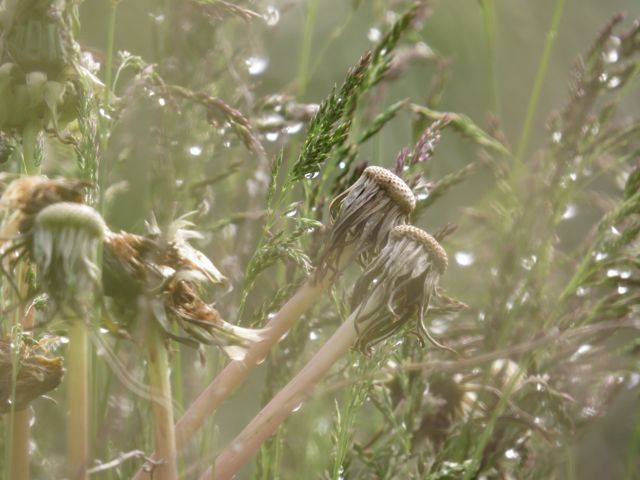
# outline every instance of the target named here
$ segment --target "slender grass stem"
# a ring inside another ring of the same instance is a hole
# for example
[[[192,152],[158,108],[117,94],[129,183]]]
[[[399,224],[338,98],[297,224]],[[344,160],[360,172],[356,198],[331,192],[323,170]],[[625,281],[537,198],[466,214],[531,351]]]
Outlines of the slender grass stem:
[[[156,326],[149,327],[147,340],[149,377],[150,385],[157,397],[153,402],[154,431],[155,445],[158,456],[162,459],[162,463],[154,468],[153,478],[157,480],[177,480],[178,476],[173,410],[168,355],[160,332]]]
[[[495,0],[480,0],[483,19],[483,24],[486,41],[487,53],[487,57],[489,68],[489,79],[490,87],[492,108],[499,119],[501,112],[501,104],[500,100],[496,60],[495,27]]]
[[[516,166],[521,165],[528,146],[530,132],[537,108],[550,57],[555,41],[559,24],[564,10],[565,0],[557,0],[555,6],[554,12],[550,27],[547,33],[547,37],[540,62],[538,66],[534,83],[530,97],[524,123],[518,144],[515,158]]]
[[[265,359],[269,352],[282,338],[299,318],[314,305],[333,282],[333,272],[316,282],[308,281],[293,295],[269,322],[266,326],[266,334],[262,341],[254,344],[249,349],[244,359],[240,361],[231,361],[193,402],[178,421],[175,428],[177,448],[182,448],[195,433],[216,410],[246,379],[251,371]],[[338,268],[339,272],[349,263],[353,255],[352,250],[343,254]],[[141,468],[133,479],[137,480],[150,478],[148,473]],[[157,458],[157,451],[152,458]]]
[[[347,353],[357,337],[355,322],[356,315],[352,314],[298,374],[266,405],[231,443],[222,451],[216,460],[215,467],[215,479],[220,480],[231,479],[258,449],[261,445],[279,426],[288,416],[295,407],[301,403],[316,383],[320,381],[338,359]],[[209,470],[202,475],[201,480],[214,478]]]
[[[308,81],[310,60],[313,32],[318,5],[318,0],[308,0],[304,34],[300,53],[297,79],[298,77],[298,97],[303,97],[306,91]]]
[[[89,411],[88,378],[89,369],[88,360],[88,328],[82,319],[76,318],[69,321],[69,347],[67,355],[67,404],[68,408],[67,419],[67,466],[69,478],[73,480],[84,480],[89,478],[87,473],[89,458],[89,429],[88,425]]]

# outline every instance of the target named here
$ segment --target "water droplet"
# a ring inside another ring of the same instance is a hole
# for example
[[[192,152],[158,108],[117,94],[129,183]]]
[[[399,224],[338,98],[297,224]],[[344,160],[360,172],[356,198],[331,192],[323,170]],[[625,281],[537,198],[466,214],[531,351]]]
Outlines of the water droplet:
[[[104,108],[100,107],[98,111],[100,116],[108,120],[111,120],[112,118],[107,112]]]
[[[164,98],[160,97],[158,99],[158,104],[161,106],[165,106],[166,104],[166,100]]]
[[[60,336],[59,339],[60,343],[63,344],[68,344],[69,342],[69,341],[68,337],[62,336]]]
[[[298,412],[302,407],[303,406],[303,402],[301,402],[292,409],[292,413]]]
[[[372,27],[368,30],[367,37],[371,42],[377,42],[381,39],[382,35],[381,31],[378,28]]]
[[[606,273],[607,277],[611,278],[620,276],[618,275],[621,273],[616,269],[610,268],[612,269],[608,269]]]
[[[621,42],[619,37],[611,36],[608,40],[608,46],[607,50],[603,53],[604,61],[607,63],[614,63],[618,61],[619,57],[619,53],[617,49],[619,48]]]
[[[532,256],[523,259],[521,263],[522,267],[527,270],[531,270],[537,261],[537,256],[535,255],[530,255]]]
[[[546,388],[544,384],[540,383],[536,383],[535,387],[537,392],[541,392],[545,391]]]
[[[577,208],[575,204],[568,204],[561,218],[565,220],[571,219],[575,217],[577,213]]]
[[[627,286],[622,285],[618,285],[617,290],[617,291],[619,295],[623,295],[627,293],[629,289]]]
[[[338,165],[339,168],[343,170],[345,169],[347,165],[345,161],[340,161]]]
[[[505,457],[512,460],[519,459],[520,457],[520,455],[515,449],[511,448],[506,451],[504,455],[505,455]]]
[[[263,19],[268,26],[272,27],[278,24],[280,20],[280,11],[276,7],[269,5],[266,9],[263,15]]]
[[[309,339],[312,341],[314,341],[318,339],[319,337],[318,333],[314,331],[310,331],[309,334]]]
[[[265,135],[266,140],[270,142],[274,142],[278,140],[280,133],[278,132],[266,132]]]
[[[581,286],[576,289],[576,295],[580,297],[583,297],[589,293],[589,289]]]
[[[294,217],[297,213],[297,208],[296,210],[295,208],[290,210],[285,213],[285,216],[290,217]]]
[[[429,196],[429,193],[427,192],[422,192],[415,195],[417,201],[422,201],[426,200]]]
[[[594,256],[596,261],[600,261],[605,260],[608,256],[608,254],[604,252],[594,252]]]
[[[624,279],[628,279],[631,277],[632,273],[630,270],[623,270],[619,272],[619,274],[620,278]]]
[[[614,226],[612,226],[611,229],[611,233],[616,236],[621,236],[621,232]]]
[[[610,79],[608,84],[607,82],[607,87],[612,88],[610,89],[617,88],[618,88],[622,82],[622,80],[620,80],[620,77],[611,77],[611,81]]]
[[[232,147],[231,146],[231,142],[230,140],[227,140],[223,141],[223,147],[228,148]]]
[[[152,20],[157,23],[160,24],[164,22],[166,18],[164,14],[160,13],[161,14],[154,14],[150,13],[149,15]]]
[[[266,57],[256,56],[251,56],[244,61],[247,67],[248,73],[253,76],[261,75],[266,69],[268,65],[268,60]]]
[[[309,180],[310,180],[314,179],[318,177],[320,173],[319,171],[312,171],[314,172],[309,172],[304,175],[305,178]]]
[[[202,153],[202,147],[197,145],[193,145],[188,150],[190,155],[195,156],[200,156]]]
[[[552,137],[552,141],[557,144],[561,142],[562,138],[562,133],[559,131],[555,131],[557,132],[553,132]]]
[[[598,80],[602,83],[606,83],[608,79],[608,75],[607,74],[603,72],[598,78]]]
[[[459,265],[464,267],[472,265],[475,261],[475,257],[474,256],[471,252],[463,251],[457,251],[454,256],[456,261]]]
[[[287,126],[285,129],[285,133],[289,135],[292,135],[297,133],[301,131],[303,127],[303,123],[302,122],[298,122]]]

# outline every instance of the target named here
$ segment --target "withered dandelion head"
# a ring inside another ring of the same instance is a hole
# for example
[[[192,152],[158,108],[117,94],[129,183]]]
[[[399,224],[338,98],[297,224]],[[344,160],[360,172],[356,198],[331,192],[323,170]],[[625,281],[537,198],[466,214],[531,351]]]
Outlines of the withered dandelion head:
[[[389,235],[388,242],[359,278],[354,288],[351,304],[358,333],[356,348],[366,352],[374,345],[398,331],[417,314],[419,320],[415,332],[422,341],[425,337],[432,340],[424,324],[424,317],[440,276],[447,270],[448,258],[446,252],[434,237],[419,228],[409,225],[401,225],[393,228]]]
[[[0,199],[0,209],[5,210],[6,214],[0,232],[1,236],[5,238],[29,231],[35,217],[41,210],[49,205],[60,202],[84,203],[84,194],[83,190],[92,184],[82,180],[50,179],[44,176],[24,176],[15,180],[8,185]]]
[[[228,356],[234,359],[242,359],[248,346],[262,338],[262,331],[237,327],[223,320],[218,311],[202,299],[197,287],[201,282],[220,283],[224,278],[205,255],[191,246],[183,239],[168,241],[156,233],[144,236],[124,232],[116,233],[110,232],[105,239],[103,266],[104,293],[123,311],[129,310],[133,320],[139,317],[138,312],[141,305],[146,305],[150,311],[150,316],[168,338],[195,347],[201,344],[216,345],[222,348]]]
[[[31,345],[15,338],[6,337],[0,339],[0,413],[9,412],[13,402],[15,410],[21,410],[27,407],[32,400],[56,388],[61,382],[63,371],[61,357],[48,357],[42,354],[46,351],[35,343]],[[15,367],[12,363],[17,360],[19,364],[15,381],[15,394],[13,382]]]
[[[354,245],[356,254],[360,256],[369,253],[376,253],[385,243],[392,228],[407,221],[416,204],[413,192],[403,180],[387,169],[375,166],[366,168],[360,178],[349,188],[333,200],[329,210],[333,221],[326,247],[320,257],[320,270],[336,269],[337,260],[347,246]]]
[[[81,291],[88,292],[87,288],[94,286],[99,282],[99,270],[96,264],[99,250],[107,229],[103,219],[97,211],[86,205],[60,201],[41,210],[34,219],[31,236],[31,254],[46,290],[55,298],[74,296]]]

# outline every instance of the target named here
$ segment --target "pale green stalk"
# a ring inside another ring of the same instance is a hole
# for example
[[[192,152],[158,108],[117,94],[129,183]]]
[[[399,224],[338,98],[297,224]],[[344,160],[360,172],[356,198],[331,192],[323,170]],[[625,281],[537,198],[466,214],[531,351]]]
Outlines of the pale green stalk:
[[[537,71],[528,106],[524,123],[515,157],[516,166],[521,165],[528,146],[530,132],[537,108],[548,65],[557,34],[558,27],[561,19],[565,4],[565,0],[557,0],[555,6],[554,13],[550,27],[547,33],[547,37],[542,55]]]
[[[297,78],[298,86],[298,95],[301,99],[306,91],[308,81],[312,39],[315,21],[318,5],[318,0],[308,0],[304,34],[300,53]]]
[[[148,330],[147,343],[149,381],[155,397],[152,403],[154,422],[154,430],[155,448],[159,458],[162,459],[162,463],[154,467],[153,474],[154,480],[178,480],[174,422],[170,376],[170,370],[167,351],[164,345],[162,335],[155,325],[151,325]]]
[[[89,371],[88,352],[88,327],[81,318],[73,318],[68,320],[69,330],[68,334],[69,342],[66,362],[67,396],[67,472],[71,480],[88,480],[87,470],[89,465],[90,452],[89,445],[89,428],[88,424],[89,412],[88,375]]]

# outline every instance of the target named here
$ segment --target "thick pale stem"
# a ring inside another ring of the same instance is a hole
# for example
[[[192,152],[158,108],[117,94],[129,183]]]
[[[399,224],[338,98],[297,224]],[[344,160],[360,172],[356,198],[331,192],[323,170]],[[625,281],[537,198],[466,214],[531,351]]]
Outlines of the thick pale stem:
[[[176,425],[176,443],[178,448],[183,447],[186,443],[205,422],[208,417],[244,382],[253,368],[263,361],[270,351],[292,327],[297,320],[316,303],[321,296],[329,287],[334,279],[334,275],[330,272],[317,282],[308,281],[295,293],[266,325],[266,333],[263,340],[251,346],[242,361],[231,361],[214,379],[187,409]],[[353,254],[351,250],[343,254],[338,267],[338,271],[342,270],[352,258]],[[135,475],[134,480],[150,479],[150,474],[142,469]],[[157,451],[152,458],[158,458]]]
[[[316,383],[321,380],[335,362],[346,353],[355,341],[357,334],[354,324],[355,315],[352,314],[307,364],[254,418],[243,430],[217,457],[215,465],[215,479],[220,480],[231,479],[238,471],[260,447],[269,436],[274,433],[295,407],[300,404]],[[201,480],[213,478],[211,468],[201,476]]]
[[[11,434],[11,443],[10,447],[11,451],[11,478],[16,478],[29,480],[30,476],[29,451],[31,408],[28,407],[20,411],[14,412]],[[23,263],[17,267],[17,282],[21,297],[24,298],[27,296],[28,287],[26,279],[27,268]],[[33,325],[32,316],[24,315],[22,305],[16,309],[16,314],[15,323],[21,323],[24,330],[29,330]],[[16,368],[20,368],[19,364]]]
[[[152,477],[156,480],[178,480],[174,421],[170,377],[170,370],[167,351],[163,343],[161,334],[155,326],[149,328],[147,341],[148,345],[149,375],[150,384],[155,396],[152,406],[154,418],[154,434],[156,451],[162,463],[154,468]]]
[[[68,412],[67,417],[67,466],[69,478],[73,480],[88,480],[87,470],[89,462],[89,434],[88,421],[89,417],[88,378],[88,330],[82,319],[72,319],[69,323],[69,346],[67,356],[67,369],[66,376],[68,384],[67,397]]]
[[[30,429],[31,409],[28,407],[20,411],[15,412],[11,441],[12,442],[11,449],[11,478],[28,480],[30,478],[29,461],[29,449]]]

